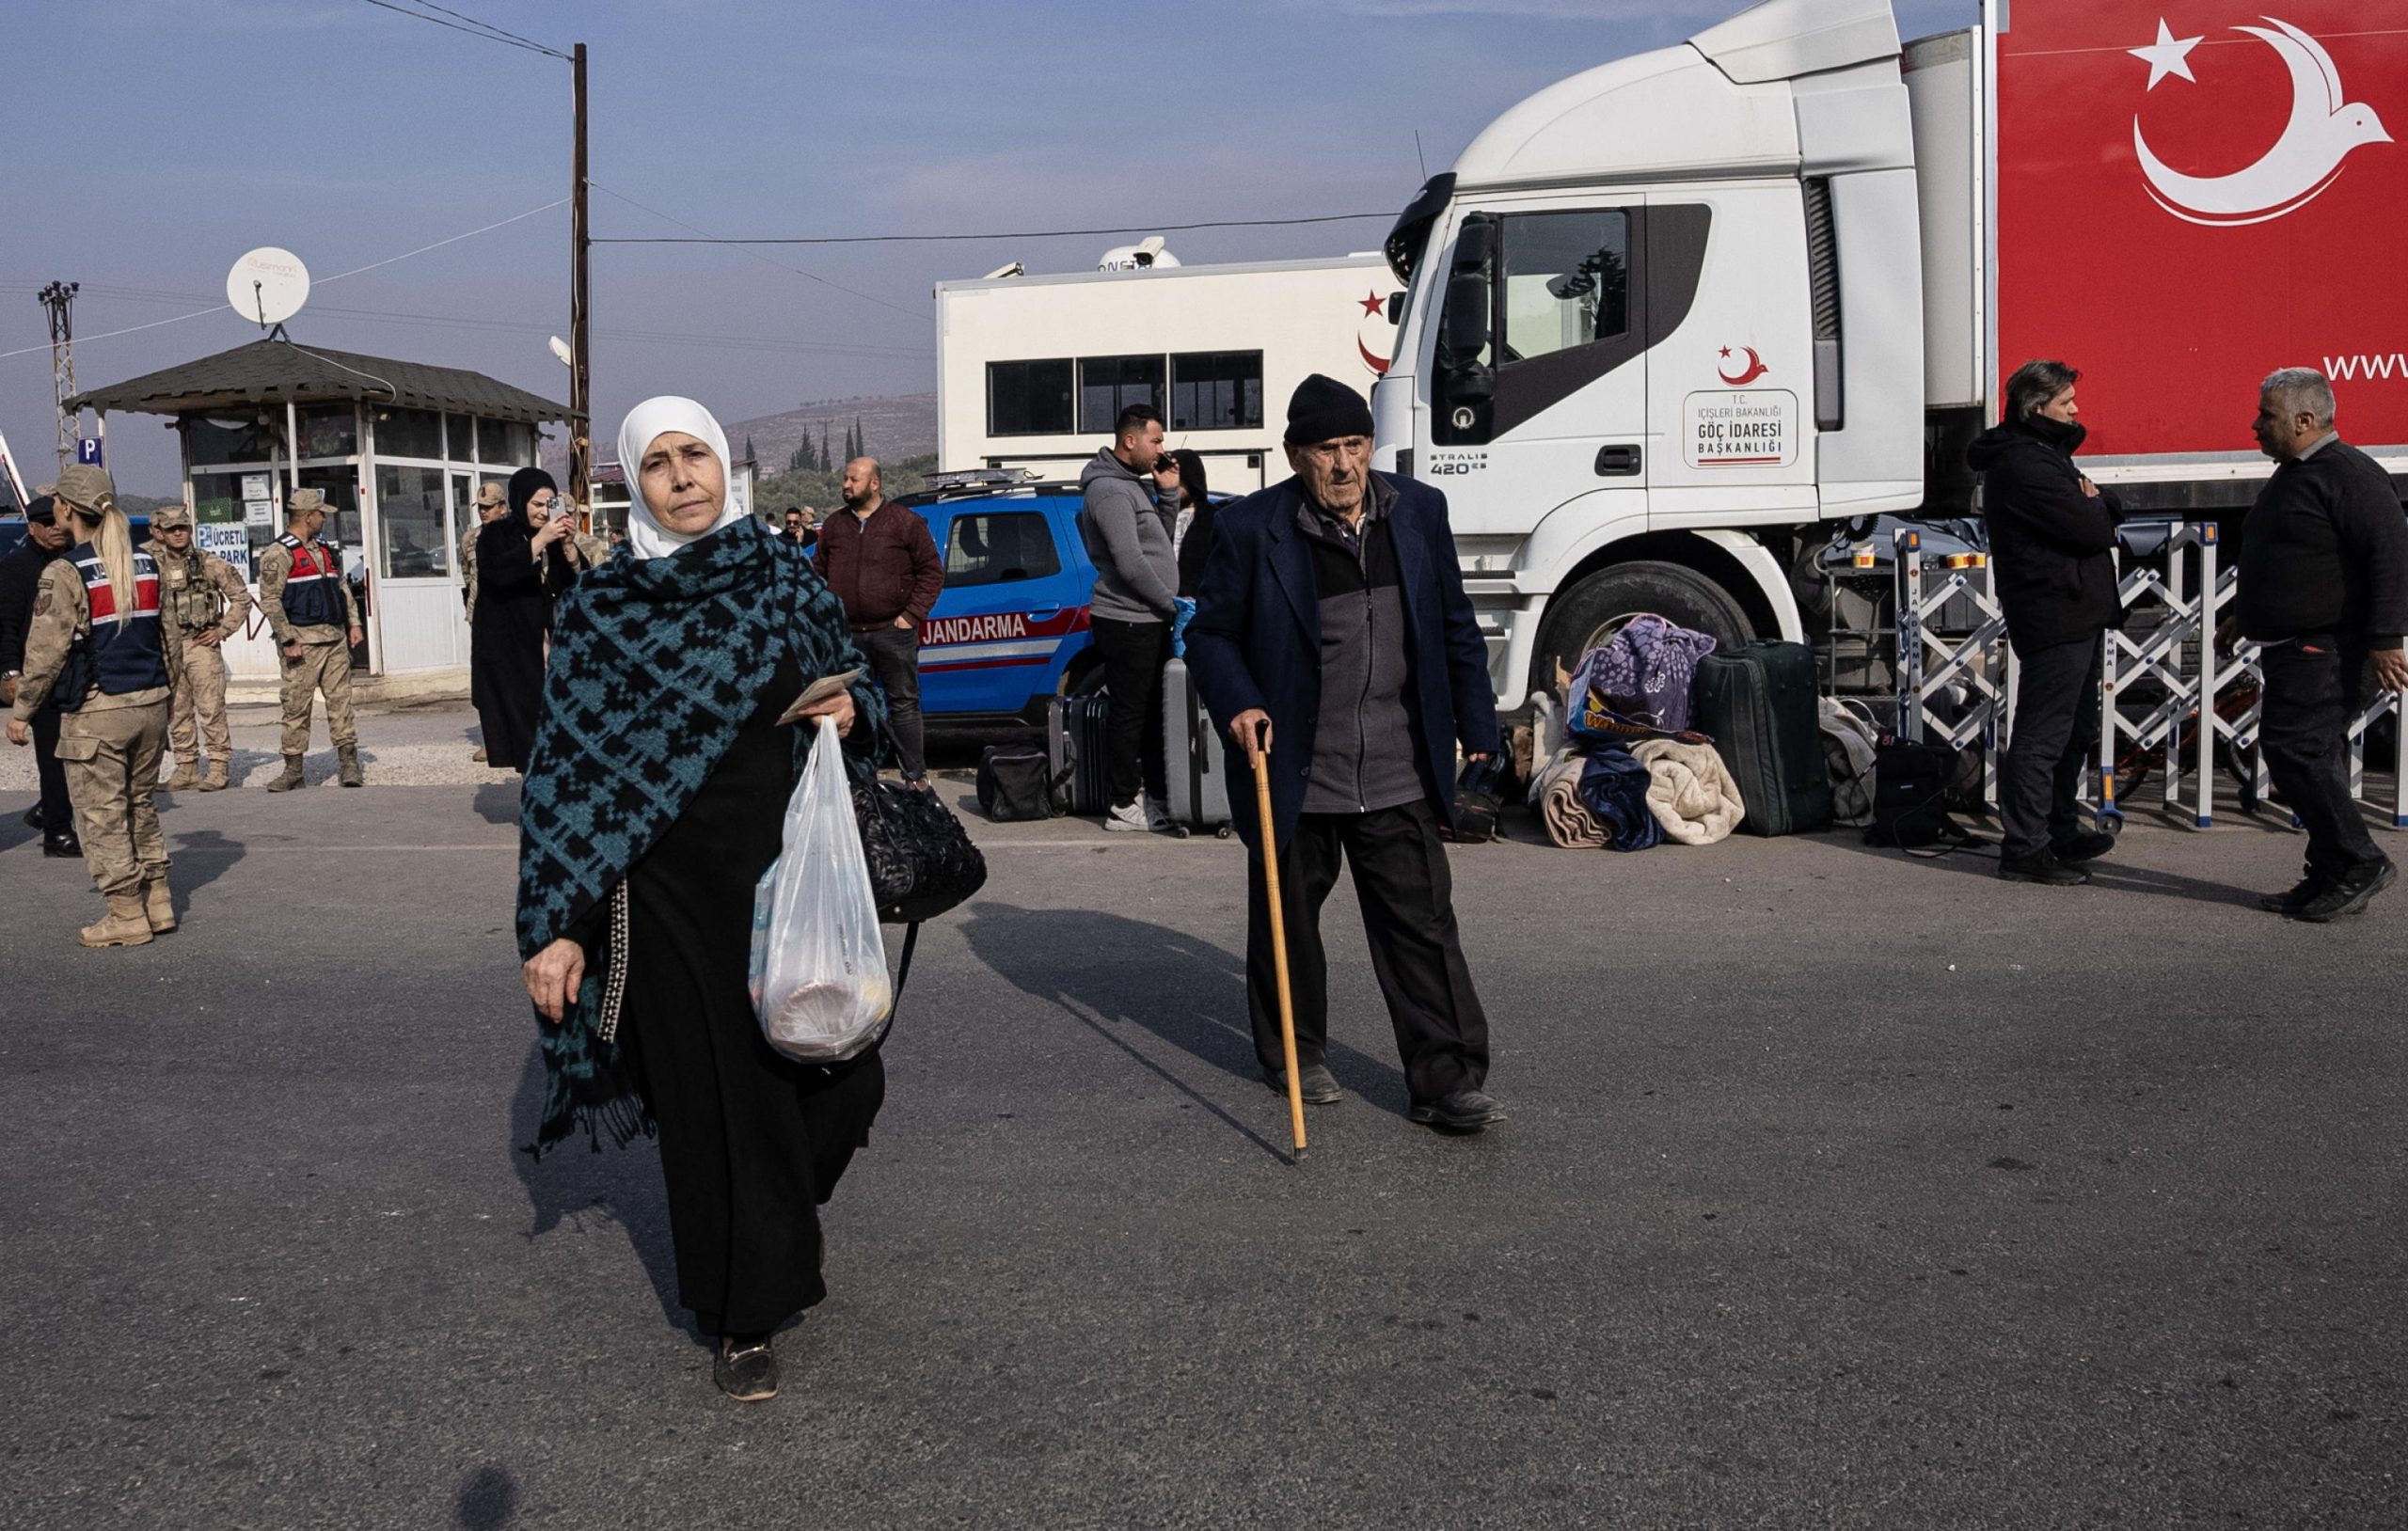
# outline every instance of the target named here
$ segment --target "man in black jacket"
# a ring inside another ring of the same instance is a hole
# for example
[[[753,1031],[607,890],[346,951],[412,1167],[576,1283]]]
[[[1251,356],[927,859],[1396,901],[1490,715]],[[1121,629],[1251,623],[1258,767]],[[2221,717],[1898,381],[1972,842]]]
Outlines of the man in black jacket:
[[[2328,378],[2311,369],[2286,369],[2265,380],[2254,430],[2261,450],[2278,465],[2243,523],[2236,623],[2237,634],[2259,644],[2263,691],[2260,741],[2268,774],[2282,800],[2300,819],[2309,839],[2305,878],[2294,888],[2260,901],[2269,911],[2317,923],[2362,909],[2398,876],[2395,865],[2373,843],[2351,792],[2347,760],[2348,727],[2363,706],[2362,677],[2370,662],[2377,682],[2394,692],[2408,691],[2401,634],[2408,631],[2408,519],[2384,470],[2335,434],[2336,401]]]
[[[26,507],[27,534],[24,542],[0,561],[0,702],[14,702],[33,608],[44,568],[66,552],[72,539],[66,529],[56,524],[52,497],[45,492],[36,497]],[[60,710],[54,701],[37,712],[31,723],[41,799],[25,822],[42,830],[44,856],[79,859],[83,856],[63,772],[55,754],[60,730]]]
[[[2006,420],[1979,436],[1966,453],[1969,465],[1984,475],[1984,509],[2000,601],[2020,671],[2010,742],[2000,766],[1999,793],[2004,836],[2000,875],[2008,879],[2065,887],[2089,881],[2083,864],[2113,849],[2113,836],[2079,827],[2077,795],[2087,756],[2100,735],[2099,690],[2105,632],[2120,623],[2121,608],[2114,559],[2119,506],[2076,467],[2071,458],[2087,434],[2077,419],[2076,370],[2058,361],[2034,359],[2008,379]]]

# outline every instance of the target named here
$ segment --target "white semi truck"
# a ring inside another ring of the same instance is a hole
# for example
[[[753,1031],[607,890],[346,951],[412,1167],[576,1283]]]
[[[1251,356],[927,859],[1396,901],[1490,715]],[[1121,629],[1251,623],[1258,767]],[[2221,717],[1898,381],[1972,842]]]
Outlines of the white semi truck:
[[[1808,637],[1798,572],[1851,518],[1972,514],[1963,445],[1996,417],[2002,377],[2034,355],[2082,367],[2090,473],[2140,510],[2210,516],[2246,505],[2268,468],[2247,434],[2258,381],[2279,365],[2321,366],[2339,379],[2344,433],[2400,472],[2408,462],[2408,308],[2384,239],[2408,199],[2408,158],[2384,126],[2408,126],[2408,5],[2400,0],[2291,0],[2169,5],[2191,37],[2177,36],[2152,0],[1989,0],[1985,25],[1901,46],[1888,0],[1769,0],[1673,48],[1606,64],[1550,87],[1500,115],[1403,211],[1385,251],[1405,287],[1389,368],[1373,390],[1379,464],[1443,487],[1502,702],[1514,704],[1624,615],[1650,609],[1732,639]]]

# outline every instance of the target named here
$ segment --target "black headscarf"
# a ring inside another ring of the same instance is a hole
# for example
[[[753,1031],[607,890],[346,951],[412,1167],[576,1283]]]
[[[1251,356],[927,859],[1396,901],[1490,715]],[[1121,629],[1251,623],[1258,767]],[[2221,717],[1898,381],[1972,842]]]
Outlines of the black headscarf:
[[[527,508],[534,494],[543,490],[552,490],[557,497],[557,483],[547,472],[538,467],[525,467],[514,473],[507,484],[508,517],[514,521],[531,529],[527,515]]]

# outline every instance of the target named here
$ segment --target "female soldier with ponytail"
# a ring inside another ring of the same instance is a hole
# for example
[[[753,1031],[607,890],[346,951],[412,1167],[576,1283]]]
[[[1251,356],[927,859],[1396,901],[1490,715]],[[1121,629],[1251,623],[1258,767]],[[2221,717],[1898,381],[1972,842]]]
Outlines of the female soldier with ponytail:
[[[79,464],[63,469],[54,493],[55,508],[72,529],[75,545],[44,571],[28,632],[20,689],[6,729],[10,744],[30,743],[30,718],[55,690],[63,711],[56,754],[65,770],[88,871],[108,903],[104,918],[79,932],[86,947],[137,945],[175,927],[166,844],[153,801],[166,733],[172,678],[182,669],[181,636],[161,620],[160,576],[151,556],[136,548],[105,471]]]

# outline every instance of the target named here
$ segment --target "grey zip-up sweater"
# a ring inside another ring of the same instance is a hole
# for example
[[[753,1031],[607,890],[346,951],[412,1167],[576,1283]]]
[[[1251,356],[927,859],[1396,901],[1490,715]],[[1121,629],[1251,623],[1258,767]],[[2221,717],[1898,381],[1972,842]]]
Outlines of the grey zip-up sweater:
[[[1091,597],[1092,616],[1126,622],[1164,622],[1174,615],[1179,566],[1169,529],[1147,490],[1143,478],[1118,461],[1107,447],[1081,473],[1083,503],[1079,523],[1085,550],[1097,572]]]

